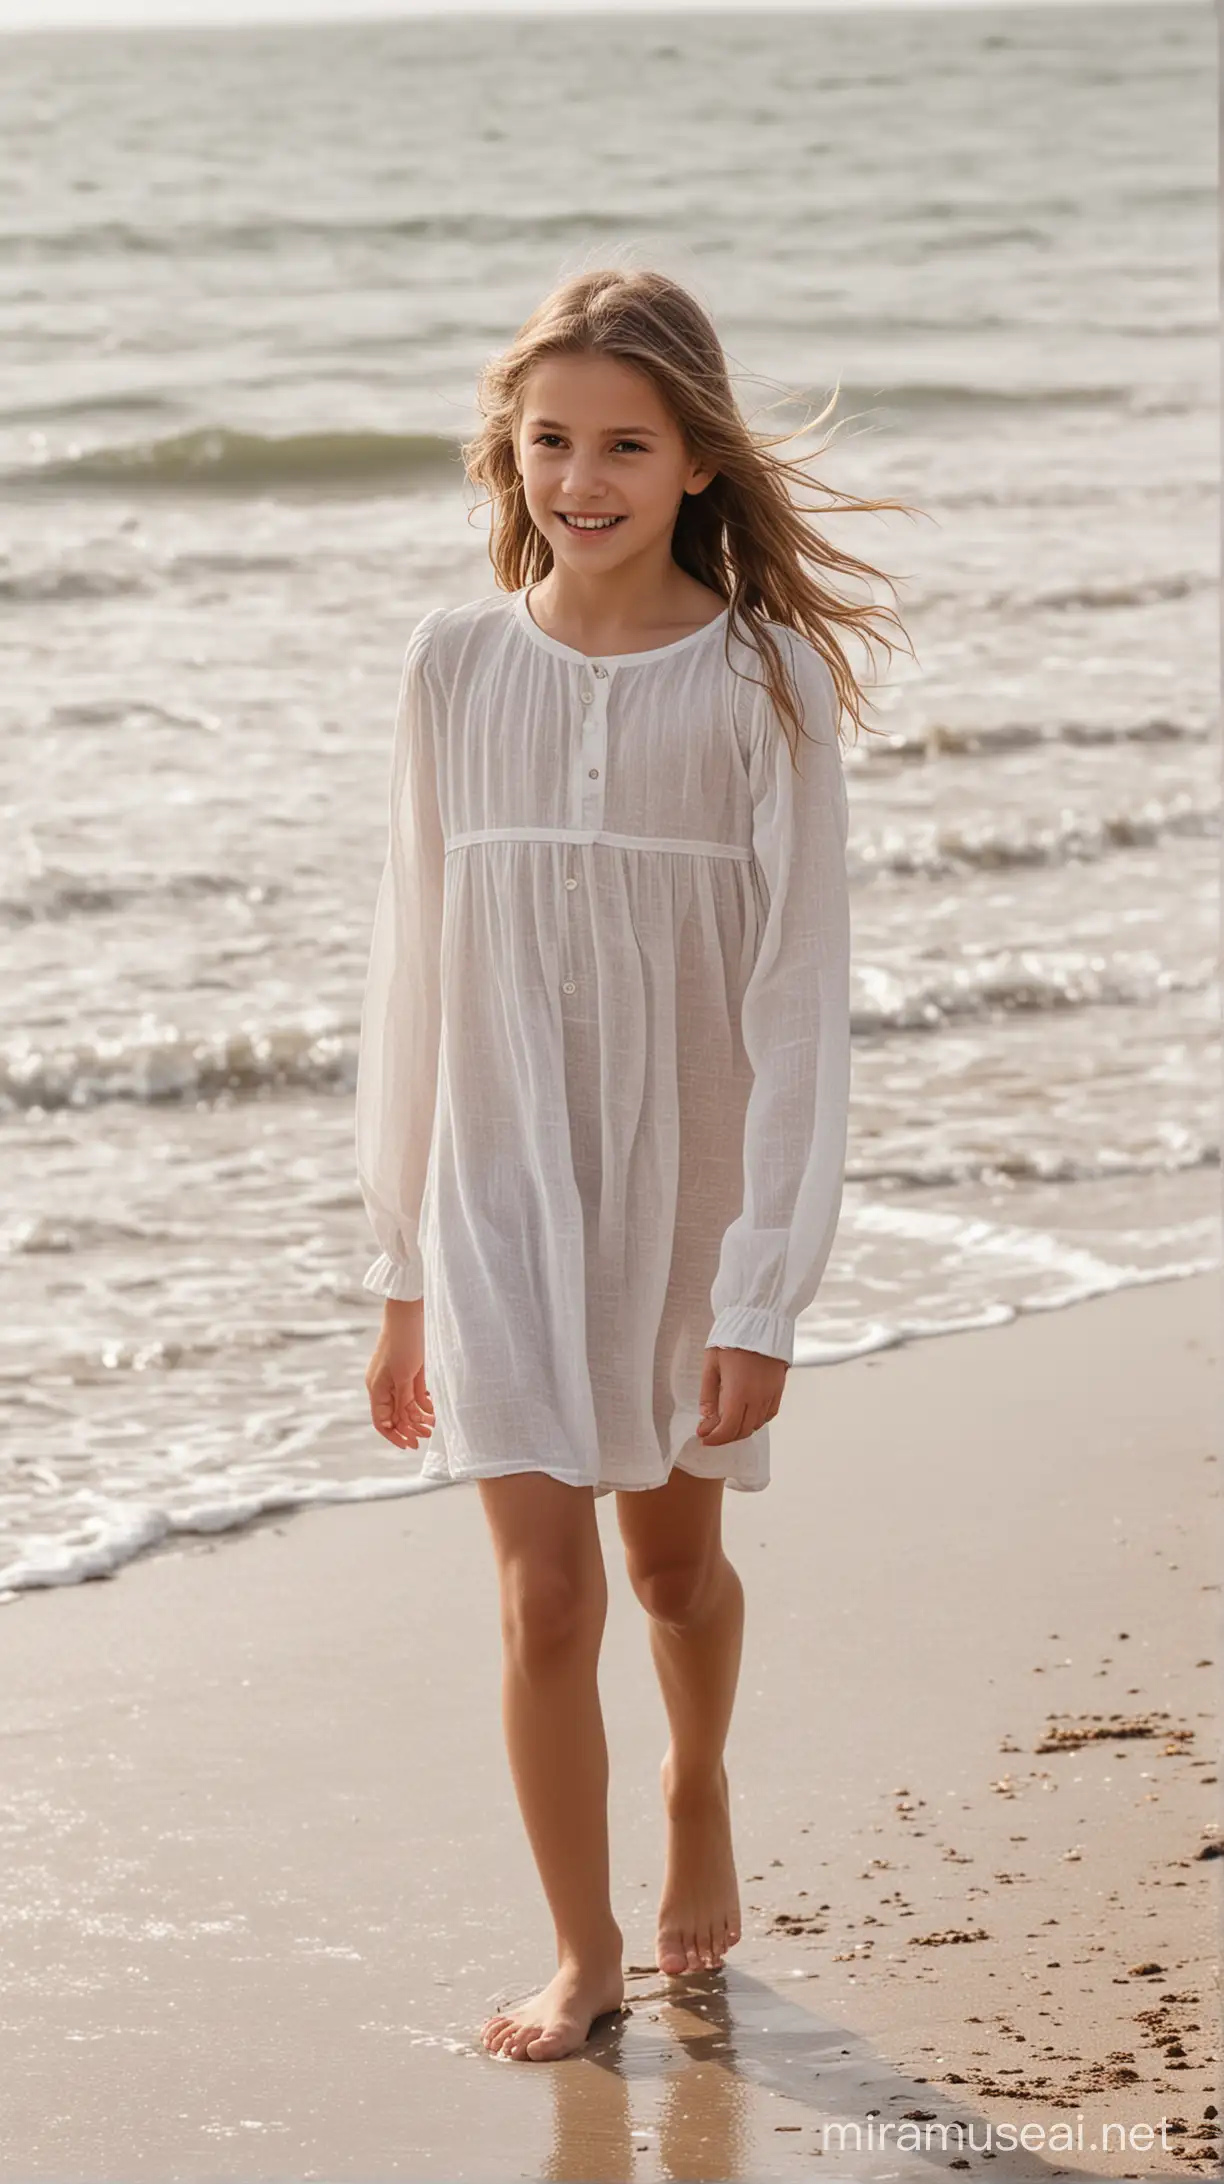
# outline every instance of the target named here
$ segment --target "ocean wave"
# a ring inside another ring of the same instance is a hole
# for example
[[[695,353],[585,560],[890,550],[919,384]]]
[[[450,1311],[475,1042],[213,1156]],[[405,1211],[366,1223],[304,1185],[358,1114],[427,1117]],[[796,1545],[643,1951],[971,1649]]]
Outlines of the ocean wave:
[[[34,1590],[111,1577],[124,1565],[174,1539],[242,1531],[270,1515],[332,1504],[381,1500],[435,1490],[435,1483],[412,1475],[382,1475],[341,1482],[315,1481],[223,1490],[180,1509],[159,1508],[147,1500],[128,1503],[92,1489],[80,1488],[72,1498],[76,1506],[59,1538],[48,1536],[44,1518],[37,1535],[0,1573],[0,1600]]]
[[[1091,955],[1083,950],[1005,949],[942,965],[909,965],[904,976],[881,965],[856,965],[851,1013],[852,1032],[861,1037],[912,1031],[937,1031],[951,1023],[990,1016],[1053,1013],[1098,1006],[1149,1007],[1172,993],[1211,991],[1216,970],[1211,961],[1187,971],[1169,969],[1150,951]]]
[[[1108,610],[1150,605],[1188,597],[1196,593],[1215,589],[1216,578],[1202,572],[1173,572],[1167,575],[1110,582],[1087,582],[1077,585],[1052,587],[1032,593],[1025,602],[1017,602],[1014,590],[995,593],[989,603],[999,608],[1015,608],[1017,604],[1075,610],[1079,609]]]
[[[172,555],[166,564],[169,575],[193,580],[198,577],[210,578],[220,575],[280,574],[295,571],[300,565],[299,558],[293,554],[215,549],[183,552]]]
[[[193,256],[278,256],[296,244],[327,247],[398,245],[406,241],[496,244],[531,238],[585,238],[598,233],[620,236],[624,230],[624,216],[594,207],[570,206],[563,210],[544,212],[423,213],[390,218],[288,217],[284,215],[231,221],[183,220],[159,226],[119,220],[81,221],[60,227],[22,232],[12,227],[0,235],[0,260],[16,259],[28,268],[42,260],[59,261],[85,255],[94,261],[104,256],[184,260]]]
[[[255,1097],[274,1090],[351,1091],[356,1081],[356,1042],[353,1030],[328,1015],[198,1034],[167,1027],[41,1047],[25,1039],[0,1052],[0,1112],[92,1107],[119,1100],[143,1104],[216,1098],[222,1094]],[[1187,971],[1167,969],[1151,952],[1105,955],[1033,948],[999,951],[967,961],[909,966],[903,975],[881,965],[855,965],[851,1029],[858,1038],[937,1031],[949,1024],[994,1016],[1058,1013],[1095,1006],[1148,1007],[1172,994],[1210,991],[1216,971],[1210,962]]]
[[[1024,749],[1061,744],[1078,747],[1180,742],[1205,743],[1215,735],[1215,727],[1164,715],[1154,715],[1134,721],[1033,721],[1007,722],[980,727],[932,721],[914,731],[881,731],[858,746],[864,757],[872,761],[894,757],[921,761],[940,756],[1003,757]]]
[[[134,882],[123,882],[67,872],[57,867],[46,867],[32,873],[21,890],[0,895],[0,925],[15,929],[38,923],[53,923],[79,917],[111,914],[137,907],[150,909],[219,898],[239,899],[256,905],[275,901],[282,891],[278,883],[260,883],[239,876],[206,872],[181,872]]]
[[[107,1377],[187,1369],[238,1356],[257,1356],[369,1331],[367,1315],[311,1320],[304,1315],[294,1319],[209,1324],[206,1329],[181,1335],[106,1334],[91,1342],[56,1346],[54,1366],[57,1384],[89,1386],[103,1372]],[[62,1241],[66,1224],[55,1224],[61,1240],[40,1246],[47,1251],[95,1248],[116,1242],[201,1242],[200,1231],[183,1228],[126,1229],[118,1223],[80,1224],[80,1240]],[[20,1402],[21,1371],[7,1375],[2,1395],[5,1403]],[[25,1247],[3,1238],[0,1249],[15,1252]],[[37,1368],[31,1365],[29,1379],[37,1379]],[[366,1294],[353,1282],[356,1295]]]
[[[1001,822],[993,817],[940,825],[887,829],[874,838],[852,841],[847,863],[852,879],[863,882],[885,875],[901,878],[939,879],[964,870],[994,871],[1067,865],[1098,860],[1112,852],[1152,846],[1167,838],[1211,838],[1219,829],[1220,801],[1200,804],[1184,791],[1164,804],[1154,799],[1136,809],[1102,816],[1060,814],[1049,820]]]
[[[143,1244],[197,1240],[198,1231],[184,1224],[148,1223],[140,1220],[76,1213],[70,1216],[37,1214],[14,1221],[8,1228],[0,1231],[0,1254],[13,1257],[50,1255],[55,1256],[137,1242]],[[97,1352],[88,1353],[93,1366],[98,1363]]]
[[[152,588],[147,573],[85,566],[51,565],[37,568],[0,573],[0,601],[12,604],[46,604],[84,600],[128,597],[148,592]]]
[[[194,729],[211,735],[222,727],[221,717],[201,707],[165,706],[148,699],[135,701],[124,697],[110,699],[66,700],[51,705],[48,717],[53,728],[107,728],[117,726],[127,729],[149,726]]]
[[[1083,384],[1053,381],[990,385],[970,380],[935,380],[866,386],[842,383],[838,396],[838,411],[850,405],[855,414],[894,413],[900,417],[922,417],[938,422],[941,412],[1019,412],[1052,409],[1077,410],[1112,409],[1149,414],[1180,414],[1199,405],[1193,391],[1162,386],[1157,388],[1124,380]],[[1002,497],[1010,505],[1013,499],[1010,487]],[[952,496],[941,496],[944,505],[952,505]],[[1092,497],[1076,489],[1075,499]]]
[[[6,425],[85,415],[178,413],[182,406],[174,395],[135,389],[117,389],[7,406],[0,404],[0,425]]]
[[[1104,1181],[1125,1176],[1166,1176],[1220,1165],[1219,1144],[1183,1132],[1165,1142],[1142,1148],[1099,1148],[1089,1155],[1051,1147],[1003,1147],[988,1153],[937,1153],[925,1160],[848,1158],[846,1181],[905,1189],[952,1189],[965,1184],[990,1185],[998,1181],[1045,1183],[1076,1183]]]
[[[922,607],[949,606],[962,615],[970,604],[983,611],[1003,613],[1017,619],[1027,610],[1048,609],[1059,611],[1107,611],[1133,609],[1187,598],[1217,589],[1217,579],[1212,572],[1191,570],[1105,581],[1101,580],[1053,586],[1027,591],[1016,585],[979,592],[968,586],[961,589],[935,588],[922,592]]]
[[[351,489],[373,492],[462,469],[457,442],[444,434],[331,430],[274,437],[216,426],[166,436],[105,445],[1,471],[3,481],[20,487],[137,492],[198,492],[242,494],[277,488]]]
[[[1064,509],[1077,513],[1086,508],[1117,508],[1117,491],[1114,485],[1095,486],[1079,478],[1069,484],[1055,477],[1044,483],[1035,473],[1022,480],[1009,475],[1004,482],[941,490],[937,505],[941,513],[952,510],[1003,509],[1011,522],[1019,508]],[[1211,391],[1177,393],[1149,388],[1136,388],[1126,406],[1136,413],[1153,416],[1186,414],[1211,407]],[[1178,487],[1179,500],[1215,500],[1219,491],[1215,468],[1205,460],[1195,475],[1182,474]]]
[[[355,1043],[328,1017],[325,1023],[303,1020],[195,1036],[172,1027],[79,1041],[54,1048],[21,1042],[0,1053],[0,1110],[89,1108],[120,1100],[141,1104],[212,1099],[224,1094],[252,1097],[277,1089],[351,1090],[355,1081]]]
[[[94,564],[67,559],[0,570],[0,604],[50,604],[156,594],[168,583],[206,581],[219,577],[291,572],[299,565],[296,558],[287,554],[208,550],[171,554],[162,565],[115,566],[113,561]]]
[[[843,1211],[842,1222],[847,1229],[935,1249],[949,1256],[968,1256],[1016,1274],[1030,1268],[1033,1279],[1060,1284],[1011,1301],[989,1299],[943,1318],[936,1315],[903,1315],[893,1321],[876,1321],[842,1337],[815,1334],[800,1320],[795,1333],[794,1366],[829,1366],[916,1341],[1004,1326],[1029,1313],[1056,1310],[1129,1289],[1216,1272],[1220,1264],[1218,1232],[1214,1221],[1185,1224],[1182,1256],[1152,1266],[1113,1262],[1077,1246],[1072,1239],[968,1216],[876,1202]]]

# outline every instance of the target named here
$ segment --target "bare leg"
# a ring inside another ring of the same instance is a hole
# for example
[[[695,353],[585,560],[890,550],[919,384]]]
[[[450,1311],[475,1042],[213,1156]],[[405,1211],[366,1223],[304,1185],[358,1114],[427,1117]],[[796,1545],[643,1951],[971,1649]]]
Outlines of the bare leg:
[[[666,1870],[658,1916],[657,1963],[665,1974],[717,1966],[742,1933],[723,1752],[733,1707],[742,1649],[744,1606],[742,1583],[721,1546],[722,1481],[699,1479],[676,1468],[662,1489],[617,1495],[618,1515],[631,1583],[650,1616],[650,1644],[671,1729],[671,1743],[661,1768],[668,1827]]]
[[[503,1643],[503,1719],[509,1760],[521,1811],[555,1925],[558,1971],[541,1991],[486,2021],[481,2036],[489,2050],[518,2059],[553,2060],[584,2044],[594,2017],[623,2004],[622,1937],[610,1904],[607,1810],[608,1758],[597,1684],[597,1665],[606,1612],[607,1589],[592,1492],[530,1471],[478,1482],[492,1537],[499,1578]]]

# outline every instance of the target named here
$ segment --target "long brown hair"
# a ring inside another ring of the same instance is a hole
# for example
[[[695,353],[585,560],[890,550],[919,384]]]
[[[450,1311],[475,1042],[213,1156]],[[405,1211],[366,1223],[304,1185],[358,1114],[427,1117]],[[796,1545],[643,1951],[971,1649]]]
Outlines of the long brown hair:
[[[657,270],[609,267],[576,273],[559,284],[530,315],[506,350],[485,363],[476,394],[484,424],[461,450],[470,481],[486,488],[492,512],[489,552],[499,587],[516,591],[549,573],[553,551],[530,515],[514,453],[526,378],[545,357],[586,352],[614,358],[648,375],[669,407],[693,458],[716,473],[701,492],[683,496],[671,541],[674,561],[728,603],[726,658],[736,618],[765,665],[766,687],[796,756],[803,715],[798,695],[767,622],[784,625],[810,640],[823,656],[835,681],[839,705],[859,729],[877,733],[861,716],[865,695],[838,638],[839,629],[886,648],[891,662],[895,644],[880,624],[894,623],[912,657],[913,647],[893,607],[845,599],[823,580],[828,576],[876,580],[896,591],[884,573],[828,542],[792,498],[791,482],[824,495],[823,510],[916,512],[900,501],[863,499],[819,485],[806,468],[819,454],[786,459],[773,451],[795,438],[794,432],[763,434],[750,427],[738,406],[722,346],[707,312],[682,285]]]

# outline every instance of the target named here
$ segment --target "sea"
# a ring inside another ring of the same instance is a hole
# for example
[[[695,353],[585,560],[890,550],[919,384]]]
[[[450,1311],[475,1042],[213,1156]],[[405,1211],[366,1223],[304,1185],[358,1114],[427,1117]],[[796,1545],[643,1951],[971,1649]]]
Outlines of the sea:
[[[828,533],[891,577],[913,652],[875,653],[868,734],[850,748],[854,1092],[841,1229],[795,1354],[797,1372],[1219,1264],[1219,504],[1215,23],[1209,5],[1165,5],[463,17],[0,38],[0,792],[4,802],[0,1062],[0,1598],[115,1575],[128,1562],[322,1502],[413,1494],[418,1459],[374,1434],[363,1381],[380,1311],[361,1278],[375,1251],[353,1173],[353,1097],[359,1008],[384,837],[390,738],[404,643],[422,612],[493,591],[487,514],[457,452],[477,424],[476,377],[557,279],[603,263],[654,265],[691,285],[716,319],[745,412],[762,432],[787,431],[836,494],[904,500],[916,514],[838,512]]]

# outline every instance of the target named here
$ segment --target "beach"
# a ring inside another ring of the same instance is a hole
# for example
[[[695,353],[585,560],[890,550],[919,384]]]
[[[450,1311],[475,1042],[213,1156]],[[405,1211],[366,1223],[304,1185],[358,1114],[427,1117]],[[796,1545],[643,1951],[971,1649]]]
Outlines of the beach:
[[[0,607],[0,796],[10,817],[0,875],[0,1328],[0,2184],[174,2180],[920,2179],[954,2166],[1003,2178],[1215,2174],[1219,2116],[1219,523],[1216,24],[1208,7],[1063,5],[360,21],[10,36],[0,84]],[[374,1434],[363,1384],[379,1313],[362,1280],[376,1250],[354,1172],[353,1087],[402,660],[420,616],[492,593],[488,509],[463,474],[479,374],[558,279],[601,263],[653,265],[689,286],[717,323],[743,413],[836,496],[904,501],[914,516],[831,515],[829,536],[887,574],[914,653],[860,657],[875,731],[849,746],[853,1087],[841,1223],[772,1432],[769,1490],[727,1496],[727,1544],[747,1587],[747,1650],[728,1759],[745,1929],[722,1974],[670,1984],[652,1968],[664,1720],[609,1498],[600,1508],[612,1593],[601,1671],[611,1743],[613,1888],[627,1944],[629,2010],[565,2064],[506,2065],[479,2046],[480,2021],[548,1976],[552,1937],[504,1759],[494,1562],[472,1488],[420,1489],[416,1458]]]
[[[916,515],[831,514],[832,540],[889,576],[914,655],[852,652],[874,732],[847,739],[853,1084],[839,1234],[794,1352],[806,1368],[1212,1266],[1219,1259],[1219,517],[1216,26],[1206,6],[1104,7],[824,11],[323,23],[9,38],[0,100],[0,587],[6,672],[0,679],[0,917],[9,971],[0,1002],[0,1402],[0,1595],[115,1571],[153,1545],[320,1500],[404,1493],[409,1470],[363,1417],[374,1245],[353,1172],[353,1093],[401,664],[419,618],[493,593],[488,509],[462,470],[480,371],[559,278],[583,265],[649,263],[688,285],[713,315],[745,416],[835,494],[904,501]]]
[[[664,1723],[610,1508],[601,1515],[612,1593],[600,1672],[611,1750],[614,1899],[626,1938],[629,2010],[565,2063],[506,2064],[479,2048],[478,2021],[547,1974],[551,1935],[510,1787],[499,1723],[499,1647],[492,1558],[473,1489],[320,1510],[142,1556],[114,1579],[13,1596],[0,1615],[0,1734],[4,1750],[2,2178],[658,2179],[923,2178],[956,2163],[1004,2177],[1218,2174],[1219,1668],[1218,1276],[1157,1284],[827,1368],[794,1368],[774,1431],[774,1479],[766,1493],[727,1497],[726,1539],[747,1588],[748,1636],[729,1757],[745,1930],[723,1973],[669,1982],[652,1969],[653,1914],[663,1863],[657,1777]],[[984,2151],[1009,2120],[1026,2146]],[[1106,2150],[1102,2126],[1140,2135]]]

